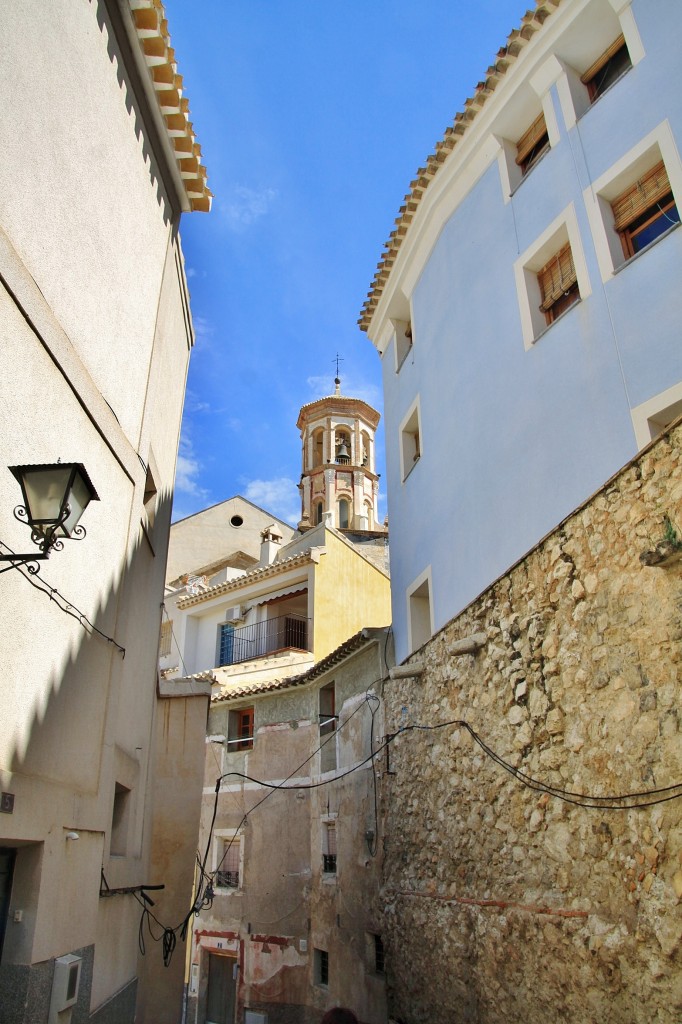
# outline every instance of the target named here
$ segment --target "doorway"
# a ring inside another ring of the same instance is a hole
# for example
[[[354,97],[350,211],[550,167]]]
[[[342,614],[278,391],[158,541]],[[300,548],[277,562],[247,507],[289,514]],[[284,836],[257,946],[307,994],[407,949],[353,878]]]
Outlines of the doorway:
[[[236,971],[237,961],[235,957],[217,954],[208,954],[208,982],[206,1012],[205,1020],[206,1024],[233,1024],[235,1015],[236,987]]]
[[[9,910],[15,854],[15,849],[0,847],[0,962],[2,958],[2,950]]]

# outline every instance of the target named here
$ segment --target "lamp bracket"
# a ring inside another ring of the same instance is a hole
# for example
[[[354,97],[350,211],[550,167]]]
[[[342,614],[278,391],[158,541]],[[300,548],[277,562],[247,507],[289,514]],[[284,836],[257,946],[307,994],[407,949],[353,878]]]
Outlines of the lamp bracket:
[[[17,568],[21,565],[25,565],[27,570],[30,575],[37,575],[40,570],[40,566],[35,563],[40,560],[46,560],[49,556],[49,550],[48,552],[39,554],[34,553],[22,554],[17,553],[7,554],[0,554],[0,561],[12,563],[0,570],[0,575],[12,568]]]

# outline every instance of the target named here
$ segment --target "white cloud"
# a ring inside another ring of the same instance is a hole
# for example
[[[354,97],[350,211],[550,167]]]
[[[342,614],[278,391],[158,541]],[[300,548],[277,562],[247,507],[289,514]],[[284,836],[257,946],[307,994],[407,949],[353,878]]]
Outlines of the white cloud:
[[[190,279],[196,276],[196,270],[192,267],[187,265],[186,270],[186,276],[189,280]]]
[[[267,480],[253,480],[247,484],[244,495],[248,500],[270,512],[282,520],[295,526],[300,518],[300,502],[297,485],[294,480],[284,477]]]
[[[214,326],[207,318],[200,316],[196,316],[192,317],[195,334],[196,342],[204,342],[214,334]]]
[[[175,485],[176,490],[203,500],[208,498],[209,492],[200,486],[198,480],[202,468],[201,464],[194,456],[192,444],[187,438],[181,438],[180,447],[176,468]]]
[[[221,211],[232,230],[242,231],[267,214],[278,195],[277,190],[267,187],[257,190],[245,186],[237,185],[232,188],[231,194],[226,202],[220,205]]]

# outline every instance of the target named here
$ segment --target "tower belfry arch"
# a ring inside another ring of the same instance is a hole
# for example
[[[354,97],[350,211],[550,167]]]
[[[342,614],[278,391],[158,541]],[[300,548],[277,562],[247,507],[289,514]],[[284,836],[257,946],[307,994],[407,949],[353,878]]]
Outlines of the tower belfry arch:
[[[311,529],[324,521],[340,530],[385,533],[385,527],[377,521],[379,477],[376,472],[375,439],[380,414],[364,401],[341,394],[341,383],[337,367],[334,394],[301,407],[297,423],[302,439],[302,470],[299,488],[301,495],[301,519],[298,525],[299,530]]]

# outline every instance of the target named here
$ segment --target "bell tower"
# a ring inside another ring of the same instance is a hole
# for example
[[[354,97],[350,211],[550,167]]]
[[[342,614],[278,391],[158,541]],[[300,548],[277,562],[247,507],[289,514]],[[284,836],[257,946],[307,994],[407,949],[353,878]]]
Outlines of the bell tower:
[[[299,488],[301,493],[302,513],[297,529],[307,530],[326,520],[337,529],[377,533],[385,533],[385,527],[376,521],[379,479],[375,465],[375,434],[381,415],[362,400],[341,395],[341,380],[336,376],[334,395],[320,399],[301,408],[297,423],[302,438],[302,472]]]

